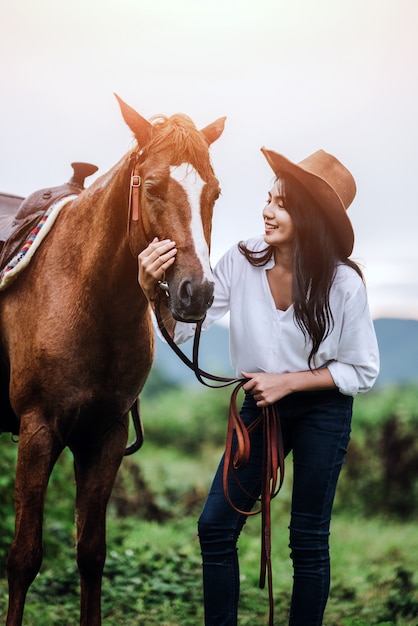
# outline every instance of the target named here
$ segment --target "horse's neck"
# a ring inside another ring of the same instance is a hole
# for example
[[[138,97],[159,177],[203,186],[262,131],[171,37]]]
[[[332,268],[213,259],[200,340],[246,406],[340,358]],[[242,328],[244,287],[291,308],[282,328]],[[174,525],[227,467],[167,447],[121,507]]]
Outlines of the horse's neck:
[[[87,227],[82,230],[78,228],[78,236],[83,240],[83,244],[90,250],[89,254],[94,254],[95,258],[99,257],[101,261],[108,261],[112,266],[112,259],[122,251],[129,251],[129,243],[127,235],[129,176],[125,157],[109,171],[99,178],[87,189],[83,192],[75,202],[76,211],[81,221]]]
[[[105,290],[117,290],[119,284],[123,284],[125,290],[130,283],[133,291],[139,287],[136,281],[137,261],[130,249],[127,232],[128,208],[127,204],[129,179],[125,160],[123,159],[108,172],[98,179],[75,200],[67,213],[60,238],[68,253],[72,255],[71,240],[77,252],[80,283],[93,280],[103,281]],[[62,239],[65,232],[69,243],[63,243]],[[67,234],[72,230],[72,235]]]

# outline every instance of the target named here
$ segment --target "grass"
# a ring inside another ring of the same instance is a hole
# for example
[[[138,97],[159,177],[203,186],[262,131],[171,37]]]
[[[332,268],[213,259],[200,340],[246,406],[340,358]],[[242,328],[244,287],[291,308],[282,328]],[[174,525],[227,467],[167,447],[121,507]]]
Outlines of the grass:
[[[179,397],[166,394],[143,411],[150,423],[145,425],[146,444],[139,454],[125,459],[109,506],[107,540],[108,552],[104,575],[102,607],[104,626],[196,626],[203,624],[201,569],[196,521],[223,448],[224,429],[222,400],[217,391],[212,395],[219,404],[214,406],[190,394]],[[418,537],[416,527],[416,515],[408,520],[372,515],[348,512],[341,504],[348,492],[341,485],[331,529],[332,585],[323,626],[418,626]],[[79,592],[74,550],[72,463],[71,455],[63,456],[51,479],[47,497],[45,523],[46,551],[41,571],[28,592],[23,626],[73,626],[79,622]],[[275,602],[275,626],[287,626],[292,580],[292,570],[288,546],[291,476],[289,463],[284,488],[272,505],[272,543],[273,583]],[[260,556],[260,516],[248,519],[239,542],[241,577],[240,626],[261,626],[268,623],[268,592],[258,588]],[[399,397],[382,395],[361,404],[357,416],[357,431],[362,424],[378,436],[378,423],[384,409],[399,412]],[[416,388],[408,395],[400,394],[402,415],[407,411],[415,416]],[[7,586],[4,576],[0,581],[0,623],[6,622]],[[11,507],[10,468],[5,466],[0,480],[7,481],[6,490]],[[353,487],[358,492],[360,478],[368,476],[369,466],[360,466],[355,458],[360,473]],[[12,519],[11,511],[3,504],[0,522],[10,533],[10,523],[5,524],[6,514]],[[174,413],[175,407],[181,407],[179,415]],[[405,398],[411,398],[407,408]]]
[[[108,520],[108,555],[103,586],[103,625],[196,626],[203,623],[200,561],[195,516],[177,517],[165,523],[148,522],[140,519]],[[368,626],[385,623],[400,626],[417,626],[417,613],[407,614],[418,607],[416,564],[418,560],[416,524],[395,522],[381,519],[364,519],[340,514],[333,519],[331,541],[333,561],[333,584],[323,626]],[[62,564],[55,561],[45,563],[28,596],[25,612],[24,626],[69,626],[78,623],[78,583],[73,555],[68,551]],[[258,589],[259,551],[259,517],[249,519],[240,539],[241,591],[240,626],[267,624],[268,604],[267,590]],[[276,626],[286,626],[293,571],[288,556],[287,520],[280,503],[273,504],[273,578],[276,606]],[[5,580],[0,579],[1,602],[0,617],[4,621],[7,594]],[[403,588],[405,580],[399,577],[399,571],[412,576],[412,589]]]

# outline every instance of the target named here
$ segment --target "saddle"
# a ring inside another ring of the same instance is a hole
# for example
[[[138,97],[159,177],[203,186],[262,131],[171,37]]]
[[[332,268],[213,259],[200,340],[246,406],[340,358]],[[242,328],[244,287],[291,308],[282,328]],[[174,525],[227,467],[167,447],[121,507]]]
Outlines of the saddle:
[[[26,198],[12,194],[0,193],[0,272],[6,267],[9,262],[20,249],[33,229],[42,217],[54,203],[69,195],[79,195],[84,188],[85,178],[96,172],[98,168],[90,163],[71,163],[73,170],[73,175],[68,182],[59,186],[38,190]],[[0,419],[0,432],[10,432],[16,437],[19,432],[19,424],[12,411],[5,410]]]
[[[70,195],[79,195],[84,189],[85,178],[95,173],[98,169],[94,164],[76,162],[71,164],[73,171],[73,175],[68,182],[59,186],[38,190],[25,198],[10,194],[0,193],[0,271],[6,266],[23,244],[40,219],[53,204],[63,198]]]

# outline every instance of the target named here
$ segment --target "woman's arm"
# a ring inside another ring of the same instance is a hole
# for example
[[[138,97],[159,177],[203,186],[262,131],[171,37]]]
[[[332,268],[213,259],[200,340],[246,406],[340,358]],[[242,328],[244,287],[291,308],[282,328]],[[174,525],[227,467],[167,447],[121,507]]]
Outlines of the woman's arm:
[[[243,385],[243,389],[250,392],[256,401],[257,406],[264,407],[274,403],[289,394],[300,391],[312,391],[337,388],[328,368],[320,368],[320,369],[281,374],[272,374],[261,372],[242,372],[243,376],[250,380]]]
[[[354,272],[345,266],[340,267],[341,276],[345,279],[339,282],[340,287],[348,283],[343,300],[336,304],[341,318],[336,336],[338,343],[334,359],[327,364],[338,389],[346,395],[353,395],[366,392],[373,387],[378,374],[380,365],[379,352],[373,321],[370,313],[366,289],[364,284]]]

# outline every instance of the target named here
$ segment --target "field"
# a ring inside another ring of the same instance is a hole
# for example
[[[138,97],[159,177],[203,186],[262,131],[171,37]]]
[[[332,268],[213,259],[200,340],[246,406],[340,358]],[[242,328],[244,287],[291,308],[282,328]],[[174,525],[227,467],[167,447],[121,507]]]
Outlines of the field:
[[[174,389],[156,397],[152,394],[143,398],[142,409],[146,438],[143,450],[124,460],[109,506],[108,517],[108,550],[103,587],[103,625],[192,626],[203,625],[200,557],[196,531],[196,521],[223,445],[228,390],[190,392]],[[418,389],[408,388],[369,394],[356,402],[352,442],[337,497],[331,535],[332,571],[332,589],[323,626],[418,625],[418,525],[418,445],[414,442],[418,418]],[[45,552],[43,565],[27,596],[24,626],[71,626],[78,623],[78,581],[74,556],[73,485],[71,456],[65,452],[53,473],[46,506],[44,539]],[[241,591],[240,626],[267,624],[268,590],[258,588],[260,548],[260,518],[249,519],[240,539]],[[284,488],[273,503],[273,576],[276,626],[285,626],[292,583],[292,573],[287,544],[291,471],[289,462]],[[2,514],[0,524],[0,619],[4,624],[7,601],[7,587],[4,575],[4,565],[13,525],[12,495],[13,469],[16,447],[7,435],[1,435],[0,496]]]

